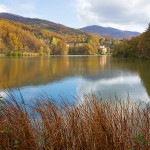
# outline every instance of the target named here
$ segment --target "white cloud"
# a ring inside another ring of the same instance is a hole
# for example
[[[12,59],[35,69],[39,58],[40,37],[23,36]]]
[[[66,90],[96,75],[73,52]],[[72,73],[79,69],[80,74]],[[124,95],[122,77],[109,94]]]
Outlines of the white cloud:
[[[78,19],[83,23],[86,25],[93,25],[93,24],[105,26],[109,26],[123,29],[124,30],[136,30],[143,31],[147,26],[147,25],[150,21],[150,1],[148,0],[138,0],[134,1],[128,0],[76,0],[77,2],[76,8],[78,15]]]
[[[0,4],[0,12],[7,12],[9,9],[4,5]]]
[[[98,79],[94,81],[88,79],[84,81],[86,82],[81,82],[77,88],[77,89],[76,93],[78,94],[79,92],[79,97],[81,97],[82,102],[84,99],[84,94],[87,93],[85,94],[91,93],[91,91],[95,93],[95,92],[99,91],[102,95],[102,97],[107,99],[110,95],[113,99],[117,94],[117,97],[125,100],[127,98],[127,94],[128,92],[131,98],[131,99],[137,101],[138,99],[142,100],[146,102],[150,102],[150,99],[146,92],[146,90],[141,83],[141,80],[138,75],[134,74],[136,75],[123,75],[116,77],[104,79]]]

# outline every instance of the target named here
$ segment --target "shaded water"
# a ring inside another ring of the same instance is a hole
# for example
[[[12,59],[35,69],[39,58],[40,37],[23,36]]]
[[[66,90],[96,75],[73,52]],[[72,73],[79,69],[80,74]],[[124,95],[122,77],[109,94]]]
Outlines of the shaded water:
[[[116,96],[120,99],[126,99],[128,92],[132,100],[137,100],[150,101],[150,62],[141,60],[131,59],[117,58],[113,58],[109,56],[45,56],[41,57],[23,57],[19,58],[11,57],[0,57],[0,95],[5,96],[4,90],[8,92],[8,85],[13,89],[17,96],[18,92],[17,88],[19,87],[22,93],[25,98],[37,97],[41,94],[45,92],[49,95],[57,98],[59,94],[72,100],[72,96],[77,95],[82,98],[84,93],[95,92],[100,92],[103,97],[107,98],[111,96],[112,98]]]

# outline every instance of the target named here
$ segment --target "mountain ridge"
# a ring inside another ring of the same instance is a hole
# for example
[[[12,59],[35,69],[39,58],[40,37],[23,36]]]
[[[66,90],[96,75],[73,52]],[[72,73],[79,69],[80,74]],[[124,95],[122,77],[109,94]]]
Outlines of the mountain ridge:
[[[24,16],[8,13],[0,13],[0,18],[2,18],[14,21],[23,23],[31,26],[34,27],[42,29],[46,29],[57,33],[62,32],[62,34],[76,35],[77,34],[85,34],[89,33],[96,34],[99,36],[106,37],[110,37],[115,38],[120,40],[124,38],[122,37],[127,37],[129,39],[133,36],[137,36],[141,34],[142,33],[130,31],[125,31],[118,29],[110,27],[104,27],[96,25],[89,26],[78,29],[71,28],[61,24],[52,22],[52,21],[47,20],[43,19],[36,18],[22,17]]]
[[[110,37],[115,38],[120,40],[124,38],[125,37],[127,37],[129,39],[133,36],[138,36],[142,33],[139,32],[131,31],[122,30],[110,27],[104,27],[96,25],[91,25],[93,26],[89,26],[81,28],[80,29],[80,30],[90,33],[96,34],[100,36],[106,37]]]

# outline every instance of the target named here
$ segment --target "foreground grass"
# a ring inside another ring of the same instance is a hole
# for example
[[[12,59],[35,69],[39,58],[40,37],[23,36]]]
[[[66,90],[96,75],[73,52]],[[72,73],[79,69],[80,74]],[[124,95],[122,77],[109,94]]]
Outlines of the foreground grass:
[[[1,103],[0,106],[0,149],[4,149],[11,150],[15,149],[24,150],[43,150],[98,150],[139,150],[141,149],[146,150],[150,150],[150,108],[148,104],[139,104],[132,103],[128,100],[125,102],[121,102],[117,100],[102,101],[102,98],[98,98],[93,94],[90,96],[86,95],[83,102],[81,103],[78,102],[78,98],[76,98],[76,104],[72,104],[68,101],[63,99],[59,103],[51,98],[46,98],[42,97],[38,99],[35,99],[32,105],[26,105],[22,97],[21,103],[18,103],[14,95],[10,94],[9,99],[0,98]]]

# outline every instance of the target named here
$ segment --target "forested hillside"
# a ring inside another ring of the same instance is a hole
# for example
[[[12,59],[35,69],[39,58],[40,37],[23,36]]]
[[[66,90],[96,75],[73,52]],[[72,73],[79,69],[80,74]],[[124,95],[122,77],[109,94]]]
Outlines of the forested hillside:
[[[78,49],[81,49],[82,53],[86,53],[87,54],[93,52],[97,50],[97,46],[99,43],[99,37],[91,34],[80,34],[72,35],[72,36],[67,34],[65,35],[61,35],[51,31],[45,29],[41,29],[29,26],[22,23],[12,21],[4,19],[0,19],[0,52],[3,53],[8,53],[14,51],[18,51],[23,53],[30,52],[44,54],[58,54],[62,55],[63,54],[67,54],[69,51],[69,47],[72,43],[73,45],[72,47],[78,46]]]
[[[147,29],[144,33],[139,36],[135,37],[132,37],[131,40],[129,40],[126,38],[125,37],[123,41],[117,41],[115,45],[114,46],[113,51],[113,55],[117,56],[130,57],[139,57],[150,58],[150,23]]]
[[[0,13],[0,18],[2,18],[14,21],[20,22],[31,26],[36,28],[49,30],[57,33],[60,34],[65,35],[63,34],[68,34],[72,36],[73,35],[80,34],[89,35],[85,32],[77,29],[67,27],[63,25],[59,24],[49,21],[36,18],[28,18],[13,14],[7,13]]]
[[[113,45],[118,40],[111,38],[105,38],[92,34],[88,33],[75,29],[73,29],[47,21],[38,19],[34,19],[26,18],[20,16],[9,14],[4,13],[0,13],[0,53],[17,56],[18,55],[36,53],[42,55],[64,55],[68,54],[75,55],[82,55],[101,54],[110,53],[110,49],[112,49]],[[8,18],[9,19],[4,19],[4,18]],[[104,50],[107,49],[107,51]],[[7,20],[10,19],[12,20]],[[23,22],[25,23],[20,23]],[[102,47],[103,49],[100,48]]]

